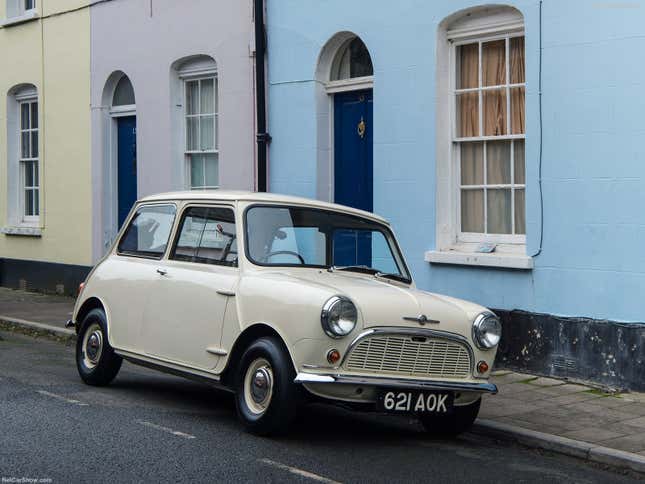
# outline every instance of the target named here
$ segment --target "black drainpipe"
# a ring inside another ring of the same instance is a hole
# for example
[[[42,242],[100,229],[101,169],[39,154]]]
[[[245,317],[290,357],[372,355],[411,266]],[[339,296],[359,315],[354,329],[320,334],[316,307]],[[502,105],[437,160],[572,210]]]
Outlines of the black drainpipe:
[[[256,97],[257,135],[256,133],[257,147],[257,190],[260,192],[267,192],[267,157],[268,145],[271,139],[270,135],[266,131],[266,93],[265,70],[266,46],[266,37],[264,15],[264,0],[255,0],[255,53]]]

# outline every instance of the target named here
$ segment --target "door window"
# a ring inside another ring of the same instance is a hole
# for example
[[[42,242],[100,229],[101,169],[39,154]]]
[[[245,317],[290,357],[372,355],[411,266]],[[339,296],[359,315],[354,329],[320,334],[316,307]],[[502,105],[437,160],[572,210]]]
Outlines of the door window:
[[[176,209],[174,205],[150,205],[138,207],[118,245],[118,253],[125,255],[130,255],[160,259],[165,252],[172,227],[174,222]]]
[[[179,234],[171,255],[171,259],[192,262],[233,266],[237,266],[238,259],[234,213],[232,209],[217,207],[190,207],[185,211],[180,225]]]

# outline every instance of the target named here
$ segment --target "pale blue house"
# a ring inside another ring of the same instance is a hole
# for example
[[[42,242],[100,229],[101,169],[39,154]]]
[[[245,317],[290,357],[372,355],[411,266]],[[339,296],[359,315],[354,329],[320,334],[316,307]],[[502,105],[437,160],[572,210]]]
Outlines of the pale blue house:
[[[475,301],[498,310],[504,319],[505,335],[500,364],[556,375],[582,378],[620,386],[645,389],[645,94],[645,1],[521,0],[492,5],[469,0],[324,0],[267,1],[270,160],[269,190],[340,202],[375,211],[392,221],[419,287]]]

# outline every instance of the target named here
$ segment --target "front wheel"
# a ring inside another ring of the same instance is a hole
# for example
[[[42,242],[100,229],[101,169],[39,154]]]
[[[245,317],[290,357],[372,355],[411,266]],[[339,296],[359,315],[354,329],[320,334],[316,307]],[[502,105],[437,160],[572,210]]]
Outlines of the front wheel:
[[[295,375],[289,356],[279,341],[273,337],[263,337],[252,343],[242,356],[236,379],[236,405],[239,418],[249,432],[260,435],[267,435],[281,433],[287,430],[295,416],[298,405],[298,389],[293,382]]]
[[[90,385],[101,386],[109,384],[116,376],[122,364],[122,358],[114,352],[107,339],[107,321],[103,309],[92,309],[85,317],[81,324],[80,330],[77,336],[76,351],[76,361],[79,374],[83,381]]]
[[[481,397],[477,400],[470,404],[462,406],[455,406],[452,414],[443,416],[434,414],[420,414],[419,419],[427,432],[434,435],[448,437],[453,437],[470,429],[478,415],[481,403]]]

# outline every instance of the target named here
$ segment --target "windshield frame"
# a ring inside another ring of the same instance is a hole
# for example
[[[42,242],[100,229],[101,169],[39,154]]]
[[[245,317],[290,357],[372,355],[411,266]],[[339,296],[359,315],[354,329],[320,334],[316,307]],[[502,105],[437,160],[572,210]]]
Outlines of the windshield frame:
[[[392,258],[400,273],[400,277],[408,284],[412,283],[412,277],[403,253],[395,236],[388,224],[366,217],[340,210],[335,210],[331,208],[323,208],[304,205],[292,204],[252,203],[244,208],[242,220],[243,220],[243,229],[244,242],[243,246],[244,256],[247,261],[256,266],[265,267],[313,268],[320,269],[329,269],[334,267],[333,263],[328,265],[314,264],[286,263],[266,263],[255,260],[251,256],[249,246],[249,234],[248,213],[251,209],[256,208],[295,209],[314,211],[340,215],[368,222],[376,226],[378,231],[382,233],[392,254]],[[398,254],[398,260],[394,252],[395,250]]]

